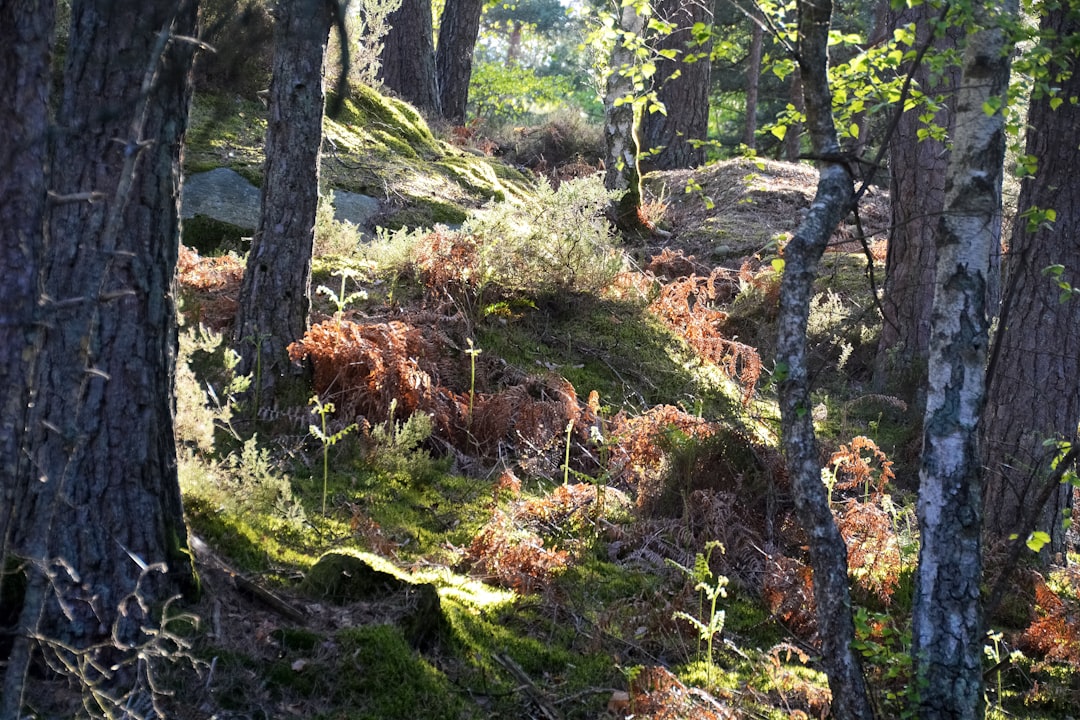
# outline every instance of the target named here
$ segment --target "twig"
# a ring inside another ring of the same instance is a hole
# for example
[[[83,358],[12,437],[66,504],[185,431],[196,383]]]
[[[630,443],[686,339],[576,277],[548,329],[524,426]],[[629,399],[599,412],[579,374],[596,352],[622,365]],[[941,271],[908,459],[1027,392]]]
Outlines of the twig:
[[[506,654],[494,654],[493,658],[521,683],[524,690],[543,715],[547,720],[563,720],[563,715],[546,697],[522,668]]]

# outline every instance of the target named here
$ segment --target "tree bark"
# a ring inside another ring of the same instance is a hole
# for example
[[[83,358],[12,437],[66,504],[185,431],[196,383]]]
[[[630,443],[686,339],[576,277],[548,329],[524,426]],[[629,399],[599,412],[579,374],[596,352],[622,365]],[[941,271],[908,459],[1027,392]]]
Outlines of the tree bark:
[[[809,306],[818,265],[832,231],[852,208],[854,200],[853,177],[845,163],[820,162],[818,189],[807,216],[784,250],[785,265],[781,287],[777,354],[782,436],[799,521],[809,537],[814,593],[823,659],[832,693],[831,715],[842,720],[873,718],[859,656],[852,646],[854,635],[847,567],[847,547],[835,523],[821,476],[820,457],[812,421],[806,340]],[[810,1],[799,4],[799,64],[807,111],[807,124],[815,154],[822,158],[839,152],[827,76],[827,42],[832,3]]]
[[[927,127],[920,118],[928,109],[921,105],[902,113],[889,144],[890,192],[891,219],[882,298],[883,323],[875,369],[875,384],[879,390],[905,395],[904,399],[921,407],[923,398],[914,396],[925,388],[926,368],[935,277],[935,235],[944,205],[946,168],[949,160],[948,138],[952,138],[955,114],[955,94],[960,78],[960,67],[952,62],[936,72],[926,58],[913,68],[901,68],[911,73],[914,86],[931,99],[941,97],[940,107],[934,114],[933,123],[946,131],[947,138],[918,137],[919,130]],[[932,53],[955,52],[962,37],[963,28],[951,27],[934,39],[934,24],[941,12],[928,3],[913,7],[887,11],[888,37],[894,30],[915,23],[915,47],[922,47],[930,41]]]
[[[390,29],[384,41],[378,78],[383,85],[402,99],[426,113],[439,114],[439,92],[437,87],[431,2],[427,0],[403,0],[401,5],[387,20]]]
[[[245,270],[233,340],[241,356],[240,373],[254,375],[250,399],[257,413],[264,398],[271,397],[280,379],[296,375],[288,356],[287,345],[301,338],[309,327],[311,262],[318,197],[320,157],[325,96],[323,85],[323,67],[332,16],[327,0],[296,0],[280,5],[275,30],[275,48],[269,104],[261,214]]]
[[[478,35],[480,20],[484,4],[482,0],[447,0],[441,19],[435,61],[436,76],[438,81],[439,99],[442,117],[455,125],[464,125],[474,50]]]
[[[757,112],[759,86],[763,49],[764,30],[755,12],[751,20],[751,41],[748,57],[746,84],[746,113],[743,142],[749,150],[756,150]]]
[[[70,652],[48,642],[61,641],[67,649],[93,654],[108,668],[115,654],[149,639],[142,629],[157,622],[151,614],[177,593],[195,590],[178,483],[173,428],[174,369],[177,339],[172,285],[178,250],[181,152],[191,94],[190,71],[195,45],[177,37],[195,35],[197,7],[194,0],[75,0],[57,116],[61,120],[51,150],[50,204],[46,218],[42,349],[35,372],[35,403],[29,415],[25,447],[32,468],[19,477],[14,500],[21,513],[11,535],[12,550],[27,560],[28,588],[4,687],[25,670],[29,637],[39,635],[54,652]],[[18,704],[20,698],[5,694],[3,714]],[[126,675],[118,671],[112,682],[123,683]]]
[[[801,141],[803,130],[803,123],[797,122],[787,128],[783,143],[784,158],[790,162],[798,162],[802,151],[801,146]],[[799,112],[805,114],[807,110],[804,99],[803,79],[800,72],[794,72],[789,87],[790,103]]]
[[[912,651],[919,697],[919,718],[981,718],[984,711],[982,669],[984,633],[981,611],[982,476],[977,445],[977,424],[983,407],[989,324],[985,305],[992,245],[997,242],[1004,143],[1004,119],[1000,110],[989,115],[983,110],[993,98],[1005,99],[1009,76],[1009,58],[1005,51],[1005,36],[992,12],[1016,13],[1016,5],[1006,3],[980,9],[965,48],[962,77],[957,99],[954,143],[946,178],[944,211],[938,225],[935,290],[929,351],[928,382],[917,510],[921,542],[914,600]]]
[[[1064,49],[1064,39],[1080,36],[1080,22],[1065,4],[1048,8],[1041,22],[1042,33],[1058,60],[1050,64],[1048,83],[1058,88],[1057,96],[1065,101],[1053,110],[1049,94],[1036,95],[1030,102],[1026,153],[1039,158],[1036,173],[1023,181],[1018,205],[1020,209],[1010,243],[1005,308],[995,341],[982,428],[986,472],[985,529],[989,543],[1005,542],[1015,532],[1025,537],[1032,529],[1021,522],[1040,496],[1052,472],[1050,465],[1059,449],[1043,444],[1047,440],[1077,441],[1077,425],[1080,420],[1080,333],[1080,298],[1060,299],[1059,280],[1080,287],[1080,174],[1080,109],[1067,99],[1080,94],[1080,76],[1077,57]],[[1058,483],[1041,513],[1037,528],[1051,534],[1050,553],[1064,552],[1063,511],[1071,507],[1072,486]],[[1028,230],[1024,213],[1033,209],[1055,209],[1056,221]],[[1061,278],[1048,277],[1044,270],[1053,264],[1065,267]]]
[[[0,169],[0,246],[0,380],[0,562],[7,549],[11,521],[20,515],[13,502],[24,456],[22,451],[34,358],[38,351],[38,312],[40,268],[44,241],[43,227],[46,205],[47,130],[49,121],[50,70],[55,9],[51,0],[17,0],[0,4]],[[6,577],[0,573],[0,591]]]
[[[675,59],[657,57],[655,81],[657,100],[665,106],[666,112],[645,111],[641,119],[640,139],[642,152],[641,165],[642,172],[697,167],[705,161],[705,148],[693,146],[693,140],[705,141],[708,132],[711,65],[709,57],[712,46],[711,39],[701,45],[695,41],[691,30],[697,22],[711,26],[713,21],[713,0],[658,0],[653,7],[658,19],[675,25],[675,31],[656,40],[654,51],[673,50],[679,53]]]
[[[621,8],[618,24],[620,35],[612,49],[611,70],[606,82],[604,132],[605,130],[606,163],[605,186],[608,190],[623,191],[623,195],[615,202],[611,212],[616,226],[628,233],[638,233],[646,230],[640,216],[641,196],[641,176],[638,164],[639,147],[634,106],[634,84],[629,72],[637,60],[632,45],[644,30],[644,19],[630,3]]]

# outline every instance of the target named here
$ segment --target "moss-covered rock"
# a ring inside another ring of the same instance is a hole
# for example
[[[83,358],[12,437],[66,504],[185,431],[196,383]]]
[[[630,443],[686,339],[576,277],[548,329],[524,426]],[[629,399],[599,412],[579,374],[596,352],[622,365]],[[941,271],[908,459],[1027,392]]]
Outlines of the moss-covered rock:
[[[382,599],[404,590],[410,584],[407,580],[392,572],[374,567],[378,560],[373,556],[344,551],[330,551],[323,555],[309,570],[303,582],[303,589],[310,594],[341,604],[350,602]]]

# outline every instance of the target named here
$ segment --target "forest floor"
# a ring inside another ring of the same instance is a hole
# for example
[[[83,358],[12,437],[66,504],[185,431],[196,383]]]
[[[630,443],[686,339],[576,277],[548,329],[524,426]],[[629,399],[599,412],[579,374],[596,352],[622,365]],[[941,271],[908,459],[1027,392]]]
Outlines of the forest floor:
[[[829,692],[818,663],[806,540],[797,524],[777,443],[778,417],[770,376],[783,248],[813,196],[816,174],[807,166],[744,158],[647,177],[649,217],[668,235],[630,246],[609,235],[598,180],[554,175],[557,187],[522,184],[496,204],[465,203],[463,227],[391,231],[360,243],[357,230],[321,217],[314,266],[312,329],[293,351],[314,369],[313,386],[263,404],[244,391],[259,378],[235,378],[227,338],[243,264],[236,254],[208,258],[182,251],[180,281],[184,320],[177,383],[181,481],[203,596],[172,629],[183,650],[157,669],[162,713],[169,718],[556,719],[827,717]],[[888,209],[884,194],[875,190],[834,236],[811,308],[810,341],[817,427],[838,523],[848,541],[858,636],[880,716],[901,717],[910,711],[910,596],[918,542],[912,505],[919,426],[903,389],[870,391],[879,320],[866,269],[880,276]],[[1032,583],[990,642],[988,701],[996,716],[1065,717],[1080,699],[1080,627],[1075,620],[1077,577],[1065,570]],[[590,162],[576,154],[565,159],[573,177],[585,175]]]

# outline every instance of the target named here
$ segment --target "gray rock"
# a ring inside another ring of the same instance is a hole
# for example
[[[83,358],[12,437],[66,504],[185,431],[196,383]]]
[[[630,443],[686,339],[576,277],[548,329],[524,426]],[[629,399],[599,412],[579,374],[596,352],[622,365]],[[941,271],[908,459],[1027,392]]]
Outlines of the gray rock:
[[[261,205],[261,191],[238,173],[227,168],[218,168],[207,172],[190,175],[185,178],[181,202],[181,218],[188,219],[200,215],[253,232],[257,227]],[[362,228],[368,227],[380,209],[379,201],[372,197],[351,192],[336,190],[334,194],[335,218],[340,221],[348,221]]]
[[[334,190],[334,202],[335,220],[350,222],[360,227],[371,227],[371,221],[380,212],[380,205],[377,199],[369,196],[340,190]]]
[[[187,219],[200,215],[245,229],[252,232],[256,229],[260,215],[261,191],[236,172],[226,168],[217,168],[207,172],[190,175],[185,178],[181,200],[181,217]]]

